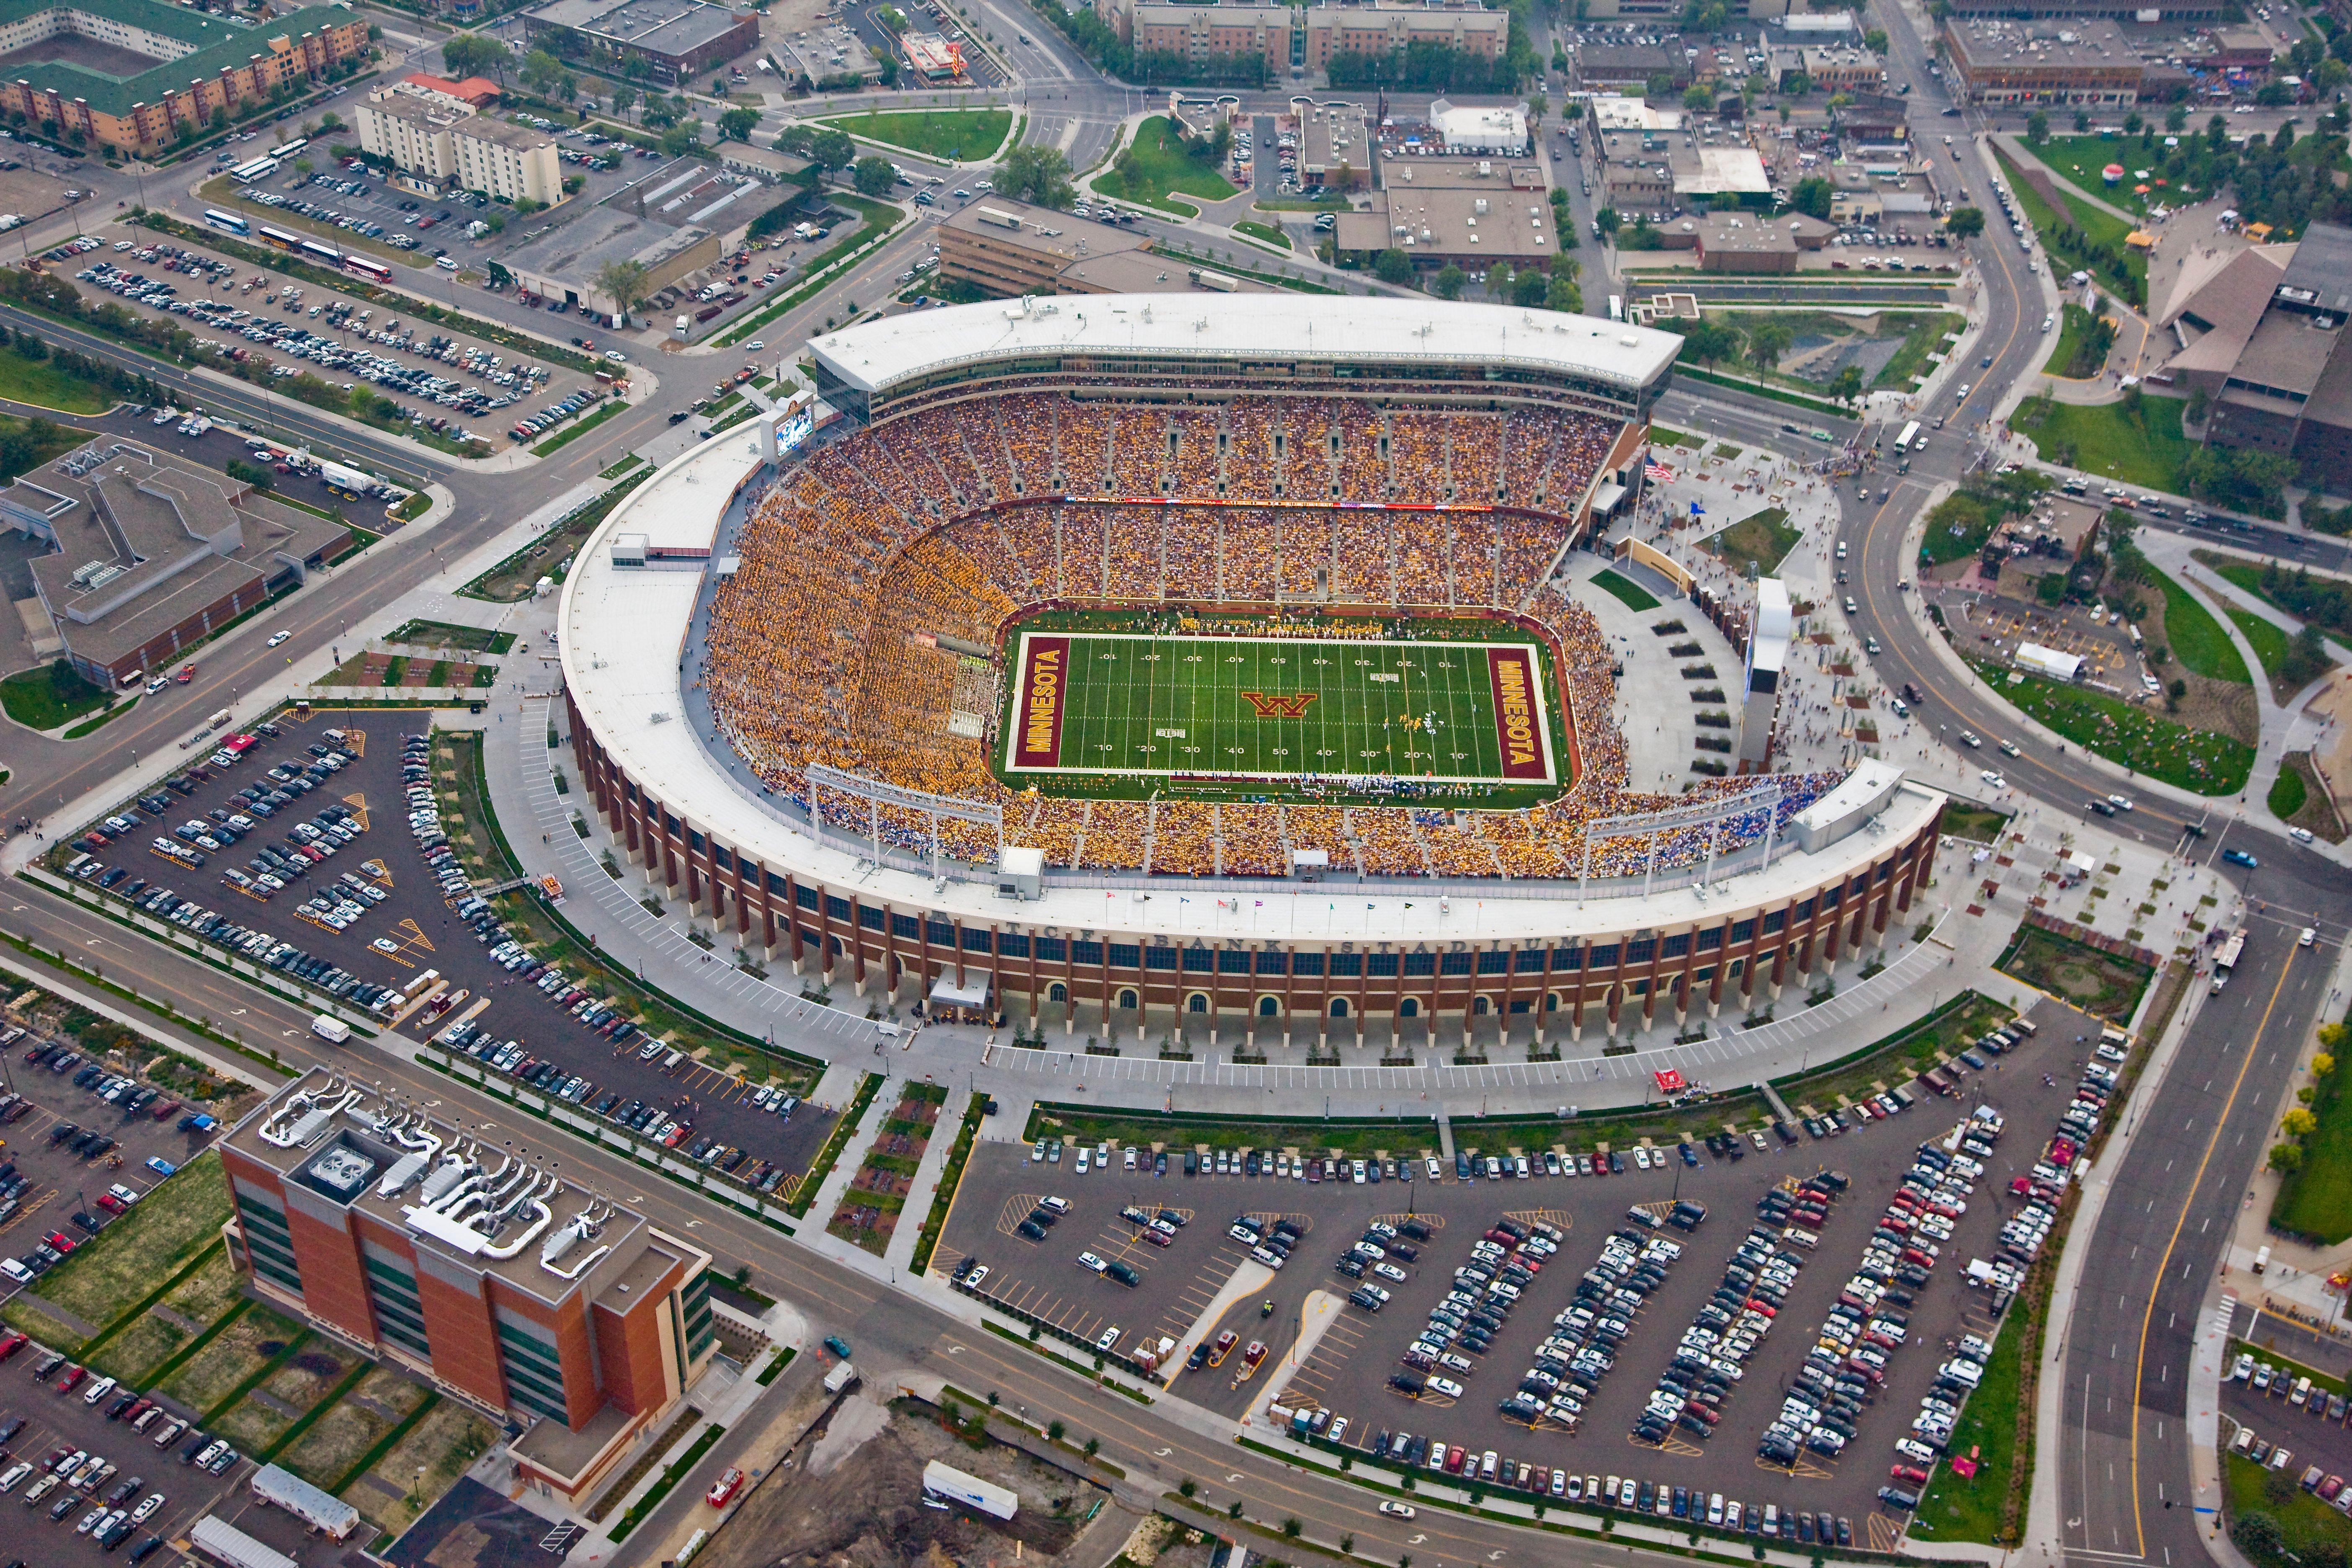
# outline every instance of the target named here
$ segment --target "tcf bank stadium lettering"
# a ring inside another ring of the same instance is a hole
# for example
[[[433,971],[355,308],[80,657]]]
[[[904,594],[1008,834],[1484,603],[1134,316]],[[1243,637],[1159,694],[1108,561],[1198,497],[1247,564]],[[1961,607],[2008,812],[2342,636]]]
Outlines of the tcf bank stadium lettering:
[[[1019,767],[1050,768],[1057,767],[1070,639],[1059,637],[1033,637],[1027,640],[1026,665],[1023,679],[1024,710],[1013,765]]]
[[[1505,778],[1540,781],[1549,778],[1543,731],[1537,708],[1534,665],[1528,650],[1522,648],[1489,649],[1490,677]]]

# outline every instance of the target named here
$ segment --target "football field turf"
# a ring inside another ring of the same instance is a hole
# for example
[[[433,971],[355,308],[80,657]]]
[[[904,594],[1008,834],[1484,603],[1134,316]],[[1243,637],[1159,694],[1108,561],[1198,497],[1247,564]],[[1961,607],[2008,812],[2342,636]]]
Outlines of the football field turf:
[[[1515,806],[1555,794],[1570,781],[1548,652],[1536,638],[1498,624],[1452,622],[1409,639],[1206,637],[1027,625],[1012,633],[1006,650],[1011,698],[995,762],[1009,784],[1058,795],[1135,796],[1163,793],[1265,796],[1294,794],[1311,777],[1317,799],[1380,797],[1372,780],[1409,780],[1438,797]]]

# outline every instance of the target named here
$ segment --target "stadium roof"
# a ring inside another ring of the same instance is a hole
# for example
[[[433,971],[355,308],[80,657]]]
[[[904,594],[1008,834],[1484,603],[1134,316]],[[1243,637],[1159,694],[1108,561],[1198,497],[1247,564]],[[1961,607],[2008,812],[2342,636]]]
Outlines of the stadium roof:
[[[1034,299],[928,310],[889,317],[813,339],[811,353],[842,382],[869,394],[943,368],[1045,351],[1140,355],[1160,360],[1298,359],[1504,366],[1595,379],[1633,389],[1652,384],[1667,372],[1682,342],[1677,335],[1588,316],[1429,300],[1319,296],[1280,290],[1259,295],[1136,294]]]

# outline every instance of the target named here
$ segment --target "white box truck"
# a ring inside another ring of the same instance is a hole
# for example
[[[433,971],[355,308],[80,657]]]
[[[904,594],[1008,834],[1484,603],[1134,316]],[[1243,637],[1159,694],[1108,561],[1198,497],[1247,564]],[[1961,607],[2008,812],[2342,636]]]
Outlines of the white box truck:
[[[348,1040],[352,1032],[349,1025],[341,1019],[326,1014],[314,1016],[310,1031],[316,1036],[331,1043],[341,1045]]]
[[[858,1373],[851,1363],[845,1361],[839,1363],[828,1372],[824,1381],[824,1388],[828,1394],[837,1394],[858,1381]]]

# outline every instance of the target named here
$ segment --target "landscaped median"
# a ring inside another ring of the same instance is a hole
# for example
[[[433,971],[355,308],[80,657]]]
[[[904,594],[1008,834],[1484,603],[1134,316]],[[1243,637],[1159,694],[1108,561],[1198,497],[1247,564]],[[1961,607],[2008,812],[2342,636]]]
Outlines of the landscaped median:
[[[822,120],[818,122],[884,148],[945,162],[982,164],[993,162],[1013,127],[1013,112],[1008,108],[866,112]]]
[[[940,1237],[950,1213],[982,1121],[991,1102],[986,1093],[973,1092],[954,1142],[946,1157],[936,1185],[931,1206],[917,1239],[910,1262],[914,1273],[919,1277],[928,1269]]]

